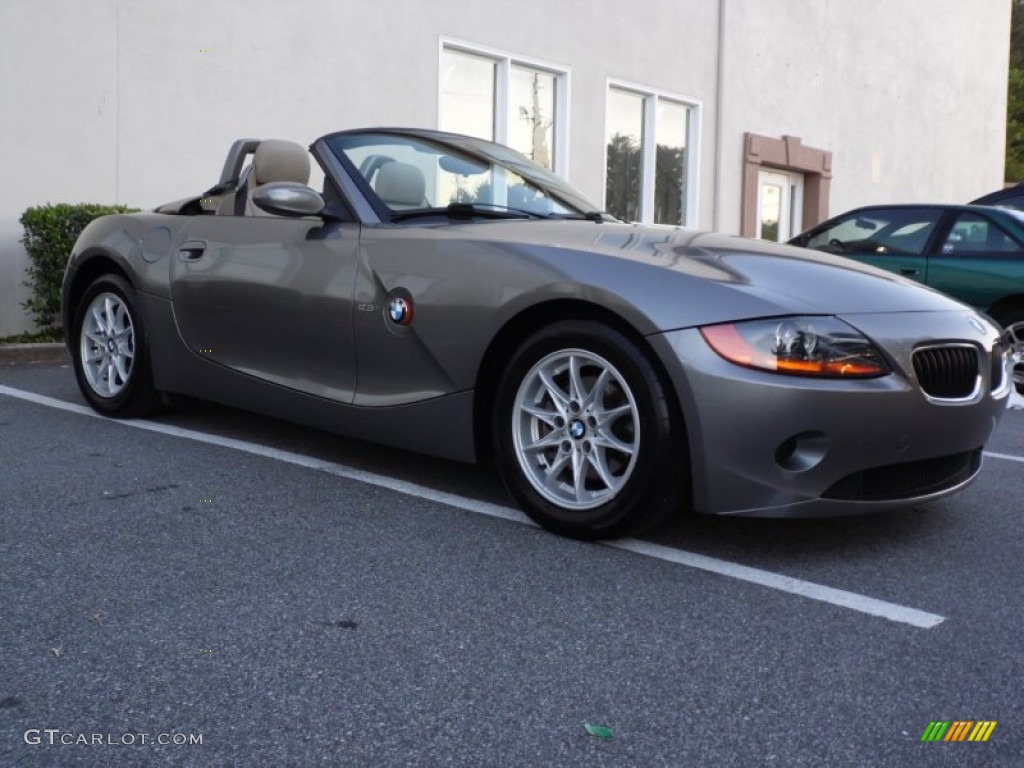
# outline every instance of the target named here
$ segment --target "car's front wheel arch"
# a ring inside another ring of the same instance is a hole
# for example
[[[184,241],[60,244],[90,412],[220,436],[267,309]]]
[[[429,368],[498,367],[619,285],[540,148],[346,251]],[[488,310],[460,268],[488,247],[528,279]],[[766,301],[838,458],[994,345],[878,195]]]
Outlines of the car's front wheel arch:
[[[617,314],[599,305],[584,301],[571,299],[558,299],[533,305],[509,319],[494,336],[481,359],[474,386],[474,439],[477,461],[483,463],[493,459],[493,435],[491,429],[493,407],[502,371],[512,354],[522,341],[541,329],[561,320],[589,320],[601,323],[617,330],[648,351],[664,380],[668,381],[667,373],[642,335],[627,321]]]
[[[691,507],[690,466],[684,420],[671,381],[655,352],[641,335],[619,319],[612,319],[601,308],[569,307],[562,303],[551,312],[532,316],[533,323],[514,326],[516,333],[492,345],[490,359],[482,368],[492,379],[477,392],[477,440],[493,447],[493,454],[514,496],[541,524],[569,535],[584,538],[618,536],[658,525],[667,514]],[[527,370],[547,354],[558,367],[560,355],[591,367],[595,377],[606,369],[613,387],[622,387],[641,420],[653,425],[635,447],[647,452],[635,468],[637,482],[631,482],[627,472],[608,486],[614,491],[592,504],[593,514],[575,500],[548,498],[538,491],[535,476],[533,492],[523,466],[511,422],[522,416],[525,381],[535,372]],[[562,512],[578,505],[580,525],[574,523],[575,510],[566,519]]]
[[[75,314],[84,293],[95,280],[104,275],[116,275],[127,282],[133,289],[137,289],[129,274],[122,268],[114,258],[105,252],[100,251],[85,257],[74,271],[71,285],[67,286],[64,297],[63,316],[65,329],[70,329]],[[65,335],[70,339],[70,332]]]

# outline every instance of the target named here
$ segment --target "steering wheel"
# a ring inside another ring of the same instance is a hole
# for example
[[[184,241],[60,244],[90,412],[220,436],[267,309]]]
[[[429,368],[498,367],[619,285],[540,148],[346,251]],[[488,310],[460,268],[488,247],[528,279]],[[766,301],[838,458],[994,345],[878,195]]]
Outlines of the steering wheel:
[[[832,238],[828,243],[829,247],[836,249],[836,250],[845,251],[846,247],[845,243],[836,238]]]

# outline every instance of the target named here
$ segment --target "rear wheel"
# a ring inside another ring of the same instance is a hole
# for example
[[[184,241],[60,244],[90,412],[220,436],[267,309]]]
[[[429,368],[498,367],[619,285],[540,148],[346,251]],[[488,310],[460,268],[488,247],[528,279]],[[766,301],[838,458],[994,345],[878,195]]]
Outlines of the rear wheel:
[[[604,324],[588,321],[565,321],[543,329],[526,340],[514,354],[500,384],[495,413],[496,456],[507,487],[529,516],[545,528],[576,538],[607,538],[636,533],[659,523],[676,508],[683,491],[688,471],[679,428],[660,378],[643,351],[631,339]]]
[[[74,317],[72,351],[74,370],[79,387],[86,399],[95,410],[110,416],[136,416],[155,410],[160,405],[159,396],[153,385],[143,321],[137,306],[135,291],[125,279],[117,275],[104,275],[94,281],[83,294]]]

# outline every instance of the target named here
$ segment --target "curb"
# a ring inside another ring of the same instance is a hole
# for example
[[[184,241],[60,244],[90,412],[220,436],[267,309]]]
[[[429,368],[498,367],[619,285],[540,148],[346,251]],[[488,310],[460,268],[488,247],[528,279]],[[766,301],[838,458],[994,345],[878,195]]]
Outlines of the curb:
[[[48,363],[68,363],[69,359],[66,347],[63,343],[28,343],[24,344],[0,344],[0,365]]]

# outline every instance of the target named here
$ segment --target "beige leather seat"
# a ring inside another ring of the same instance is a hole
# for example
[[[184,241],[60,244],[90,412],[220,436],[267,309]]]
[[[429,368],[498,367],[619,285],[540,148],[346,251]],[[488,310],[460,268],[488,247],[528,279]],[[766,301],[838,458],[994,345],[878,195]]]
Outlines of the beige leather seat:
[[[380,167],[373,182],[375,192],[389,207],[394,209],[423,207],[428,204],[425,199],[425,177],[421,170],[412,164],[397,162],[388,162]]]
[[[271,182],[288,181],[308,185],[310,174],[310,164],[309,155],[305,148],[295,142],[273,139],[269,139],[261,142],[254,153],[251,163],[242,171],[236,193],[225,196],[218,210],[218,215],[234,215],[267,216],[272,215],[255,206],[252,200],[252,194],[258,186]]]
[[[252,194],[258,186],[273,182],[294,182],[307,185],[310,177],[310,166],[309,155],[305,148],[294,142],[275,139],[269,139],[261,142],[254,154],[247,182],[245,215],[265,216],[269,214],[256,206],[252,201]]]

